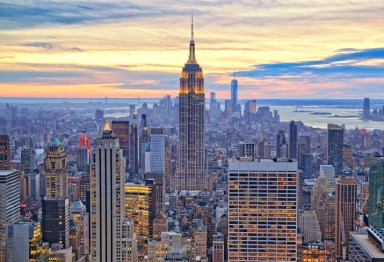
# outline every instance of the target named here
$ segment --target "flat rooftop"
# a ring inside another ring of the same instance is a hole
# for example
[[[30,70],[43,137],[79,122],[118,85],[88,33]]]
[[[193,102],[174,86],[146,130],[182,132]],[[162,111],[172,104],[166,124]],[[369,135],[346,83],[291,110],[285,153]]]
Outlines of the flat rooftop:
[[[0,170],[0,176],[4,176],[14,173],[19,171],[15,169],[14,169],[12,170]]]
[[[367,253],[371,258],[384,258],[384,253],[381,253],[379,249],[368,239],[368,233],[364,232],[365,233],[357,232],[350,232],[350,236],[354,238],[358,243]]]
[[[276,158],[261,159],[259,158],[249,158],[243,157],[245,158],[233,158],[229,159],[228,168],[230,172],[250,172],[254,171],[265,172],[297,172],[298,167],[298,163],[294,160],[283,158],[278,159]]]

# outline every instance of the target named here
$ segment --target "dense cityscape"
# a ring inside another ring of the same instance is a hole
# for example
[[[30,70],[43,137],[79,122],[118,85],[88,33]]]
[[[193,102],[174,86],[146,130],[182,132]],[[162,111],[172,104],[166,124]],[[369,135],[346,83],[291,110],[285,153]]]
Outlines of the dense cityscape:
[[[234,73],[229,84],[231,97],[221,102],[213,91],[206,99],[203,68],[199,65],[192,24],[188,58],[181,70],[179,96],[175,97],[167,96],[149,103],[138,100],[129,104],[106,97],[95,102],[21,103],[6,102],[0,104],[0,261],[29,262],[59,261],[66,262],[165,261],[205,261],[209,262],[246,261],[384,261],[384,129],[344,126],[343,119],[352,117],[335,115],[325,128],[310,126],[299,120],[282,121],[279,111],[265,105],[259,105],[256,97],[240,101],[241,84]],[[384,103],[372,101],[368,98],[361,98],[358,117],[361,122],[384,124]],[[333,115],[327,112],[310,111],[312,117]],[[308,108],[297,106],[293,114],[305,113]]]
[[[0,262],[236,262],[245,261],[356,262],[384,262],[384,49],[383,19],[384,1],[330,0],[219,1],[119,0],[30,0],[0,0]]]

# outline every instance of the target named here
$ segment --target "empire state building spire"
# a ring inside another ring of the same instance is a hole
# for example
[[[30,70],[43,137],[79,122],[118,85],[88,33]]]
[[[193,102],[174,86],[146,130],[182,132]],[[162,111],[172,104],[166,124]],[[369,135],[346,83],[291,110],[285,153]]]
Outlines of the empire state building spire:
[[[187,63],[194,64],[198,63],[197,62],[195,56],[195,48],[194,39],[193,22],[193,16],[192,14],[191,27],[191,37],[189,51],[189,58]]]
[[[179,106],[179,139],[180,143],[179,152],[179,159],[174,181],[174,188],[177,190],[199,190],[204,191],[207,187],[207,179],[208,175],[205,151],[204,135],[205,127],[204,123],[205,107],[204,80],[203,71],[199,64],[196,62],[195,53],[193,26],[193,18],[192,16],[191,31],[191,38],[190,43],[189,58],[182,70],[180,81]]]

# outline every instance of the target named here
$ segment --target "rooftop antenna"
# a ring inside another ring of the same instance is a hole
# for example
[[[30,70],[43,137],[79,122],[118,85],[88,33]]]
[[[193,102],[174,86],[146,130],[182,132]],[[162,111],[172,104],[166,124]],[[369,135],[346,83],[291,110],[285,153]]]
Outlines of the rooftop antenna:
[[[193,24],[193,15],[192,13],[191,20],[191,40],[192,42],[194,37]]]

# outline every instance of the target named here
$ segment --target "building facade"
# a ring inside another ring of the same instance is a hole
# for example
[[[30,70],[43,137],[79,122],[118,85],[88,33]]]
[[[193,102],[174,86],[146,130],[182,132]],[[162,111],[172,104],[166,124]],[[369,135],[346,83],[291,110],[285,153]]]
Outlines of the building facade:
[[[164,174],[165,170],[165,137],[163,128],[153,128],[151,129],[150,150],[151,154],[150,155],[150,172],[153,173],[160,173]]]
[[[48,148],[47,156],[45,161],[46,171],[46,198],[62,198],[67,197],[67,163],[66,154],[64,146],[59,139],[55,138],[51,142]]]
[[[328,164],[334,166],[336,171],[336,176],[340,177],[341,175],[342,177],[343,165],[342,167],[343,161],[343,146],[344,132],[344,128],[340,126],[332,124],[328,124],[328,139],[327,150]]]
[[[297,183],[297,162],[289,160],[284,161],[275,159],[267,159],[253,160],[249,158],[240,158],[240,160],[234,159],[230,159],[229,166],[228,205],[228,261],[297,261],[297,195],[296,191]]]
[[[298,127],[294,120],[290,121],[289,131],[289,158],[294,159],[298,159]]]
[[[10,143],[9,136],[7,135],[0,135],[0,170],[9,170],[10,168]]]
[[[122,233],[122,225],[124,217],[124,190],[125,168],[125,160],[119,146],[119,141],[112,131],[107,119],[101,138],[96,139],[96,144],[93,150],[91,162],[91,233],[91,251],[92,261],[103,262],[109,262],[122,261],[121,243]]]
[[[70,246],[69,243],[69,202],[68,198],[45,198],[42,202],[42,212],[43,214],[42,223],[43,241],[51,244],[59,244],[63,248],[67,248]]]
[[[7,226],[11,224],[20,220],[20,172],[15,170],[0,170],[0,207],[1,205],[0,214],[0,261],[6,261],[6,250],[7,230]]]
[[[384,168],[384,157],[377,157],[373,156],[370,158],[369,181],[369,194],[368,199],[369,221],[369,225],[373,227],[380,228],[384,228]]]
[[[125,220],[134,222],[133,230],[136,235],[137,245],[137,251],[139,260],[143,259],[148,250],[148,241],[152,238],[153,226],[153,206],[152,191],[153,187],[151,185],[127,183],[125,186]]]
[[[192,25],[192,34],[189,49],[189,58],[182,70],[182,75],[180,81],[180,89],[179,98],[180,102],[179,111],[179,137],[180,143],[179,152],[179,160],[175,178],[175,190],[204,190],[207,185],[207,168],[204,139],[205,104],[204,83],[203,72],[196,60],[195,53],[195,43],[193,37],[193,23]]]
[[[238,101],[238,82],[235,77],[235,72],[234,74],[234,78],[231,82],[231,94],[232,108],[232,112],[235,112],[237,107]]]
[[[335,254],[337,259],[345,259],[347,255],[348,240],[349,232],[354,230],[354,224],[356,217],[356,206],[357,184],[353,178],[336,178],[336,196],[335,200],[336,204],[335,215]]]
[[[118,136],[120,149],[121,149],[126,160],[126,168],[130,167],[128,162],[129,160],[129,156],[130,150],[129,152],[130,144],[130,140],[129,142],[130,136],[130,126],[129,121],[119,121],[116,120],[112,121],[112,130],[117,138]]]

